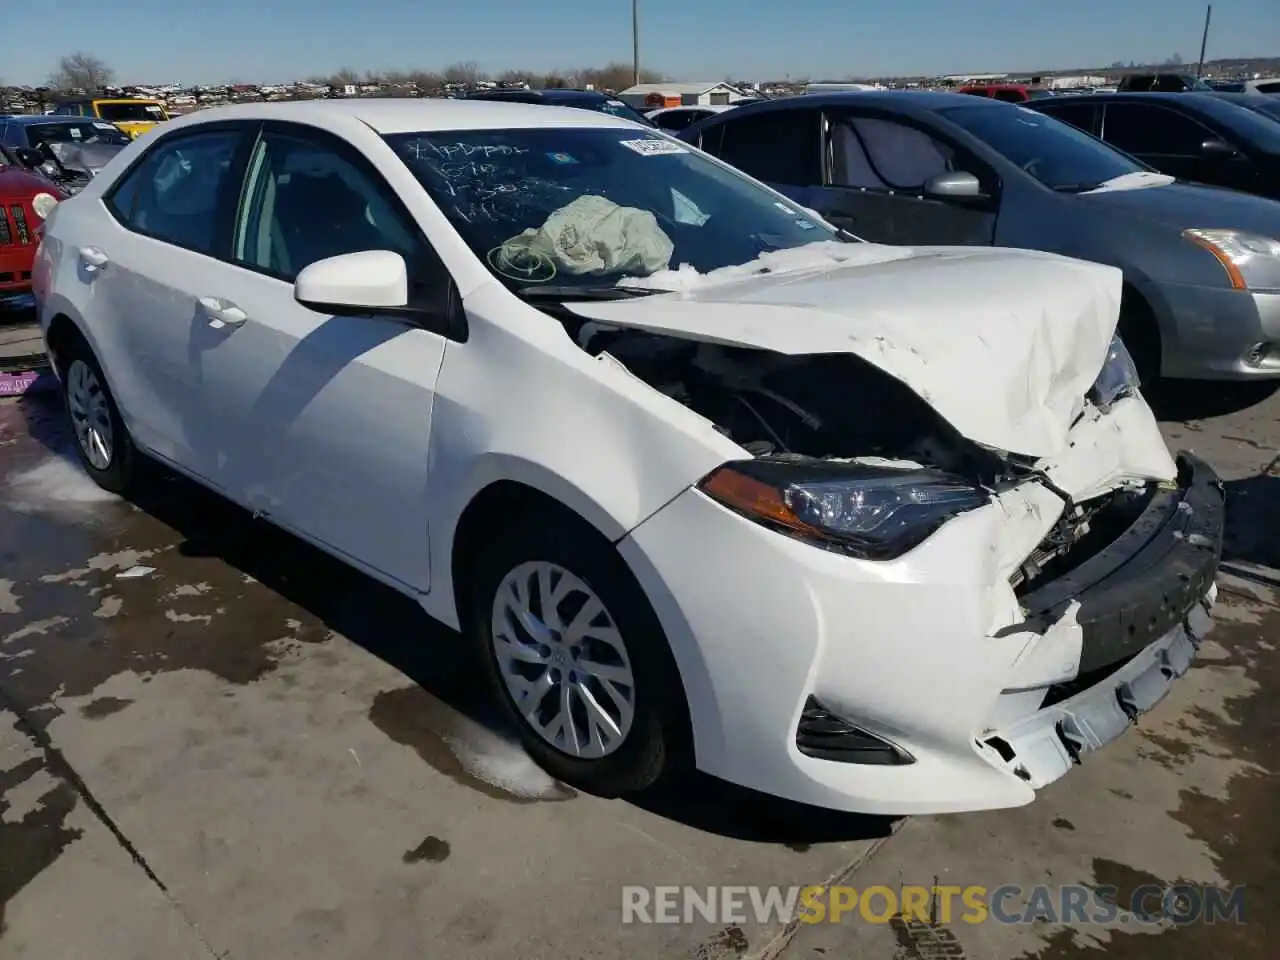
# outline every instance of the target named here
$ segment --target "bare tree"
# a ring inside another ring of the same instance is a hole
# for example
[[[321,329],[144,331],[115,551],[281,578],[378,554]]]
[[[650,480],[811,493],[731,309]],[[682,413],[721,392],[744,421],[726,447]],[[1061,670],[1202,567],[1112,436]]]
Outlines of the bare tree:
[[[473,61],[464,61],[452,64],[445,68],[443,72],[444,81],[448,83],[457,83],[471,86],[479,81],[487,79],[487,75],[479,69],[478,64]]]
[[[601,68],[590,68],[577,71],[580,85],[592,84],[597,90],[619,91],[631,86],[633,78],[633,65],[614,61]],[[661,74],[653,71],[641,70],[641,82],[656,82],[663,79]]]
[[[407,76],[408,81],[416,86],[420,96],[432,96],[438,93],[444,84],[440,75],[429,71],[415,70],[409,72]]]
[[[110,83],[114,75],[112,70],[99,58],[83,52],[76,52],[60,58],[58,69],[49,78],[50,86],[63,91],[81,90],[87,93],[102,89]]]

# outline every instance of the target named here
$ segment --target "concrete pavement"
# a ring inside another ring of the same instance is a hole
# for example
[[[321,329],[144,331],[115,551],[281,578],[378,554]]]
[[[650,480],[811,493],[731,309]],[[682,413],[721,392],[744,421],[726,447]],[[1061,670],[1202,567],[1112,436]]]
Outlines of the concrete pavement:
[[[1268,532],[1280,529],[1280,480],[1266,475],[1280,449],[1280,396],[1237,411],[1210,389],[1173,394],[1166,432],[1175,446],[1193,446],[1229,477],[1232,537],[1221,587],[1225,614],[1199,666],[1148,719],[1024,809],[997,814],[907,820],[890,840],[888,822],[795,808],[698,777],[631,804],[579,795],[547,778],[499,729],[477,690],[462,639],[434,626],[403,599],[178,479],[158,478],[133,505],[102,496],[68,460],[62,414],[35,400],[0,405],[0,956],[125,958],[389,956],[567,958],[793,956],[973,957],[1072,956],[1102,945],[1123,957],[1186,955],[1275,956],[1275,933],[1256,902],[1275,881],[1275,676],[1280,558]],[[1170,932],[957,925],[941,932],[849,922],[836,926],[722,925],[624,926],[619,923],[622,885],[929,883],[935,875],[955,883],[1141,883],[1145,878],[1251,884],[1247,926]]]
[[[625,884],[820,883],[850,871],[889,830],[887,822],[801,810],[700,779],[633,804],[582,796],[550,780],[498,729],[477,689],[462,639],[431,624],[413,604],[178,479],[158,478],[133,505],[104,496],[70,463],[63,415],[46,403],[0,404],[0,692],[13,751],[0,754],[5,804],[0,890],[5,919],[0,956],[169,958],[182,952],[147,932],[158,912],[186,951],[232,957],[420,956],[482,958],[694,956],[707,960],[768,948],[779,926],[620,926],[621,888]],[[115,941],[84,953],[96,922],[61,923],[81,902],[123,919]],[[31,758],[43,743],[66,761],[36,774]],[[114,857],[120,880],[84,867]]]

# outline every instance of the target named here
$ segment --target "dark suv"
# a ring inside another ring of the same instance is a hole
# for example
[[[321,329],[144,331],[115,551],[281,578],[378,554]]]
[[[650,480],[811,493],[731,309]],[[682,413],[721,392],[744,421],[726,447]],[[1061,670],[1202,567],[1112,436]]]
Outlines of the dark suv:
[[[488,100],[531,103],[579,108],[602,112],[634,121],[649,126],[654,126],[647,118],[621,100],[598,91],[565,89],[550,89],[498,88],[472,92],[467,95],[468,100]]]
[[[1139,73],[1124,76],[1117,85],[1117,92],[1171,92],[1208,91],[1212,89],[1205,80],[1190,75],[1169,73]]]

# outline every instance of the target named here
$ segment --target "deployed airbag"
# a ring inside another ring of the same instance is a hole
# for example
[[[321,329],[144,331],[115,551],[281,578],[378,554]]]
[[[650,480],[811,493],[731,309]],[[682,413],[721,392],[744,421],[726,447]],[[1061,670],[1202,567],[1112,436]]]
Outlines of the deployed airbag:
[[[537,270],[538,279],[545,282],[561,271],[570,274],[620,274],[647,275],[668,267],[675,246],[650,211],[621,206],[601,196],[583,195],[553,212],[540,228],[527,230],[505,242],[491,254],[494,267],[503,273],[522,272],[517,266],[534,262],[553,265],[555,270]],[[516,271],[503,269],[504,265],[516,267]]]

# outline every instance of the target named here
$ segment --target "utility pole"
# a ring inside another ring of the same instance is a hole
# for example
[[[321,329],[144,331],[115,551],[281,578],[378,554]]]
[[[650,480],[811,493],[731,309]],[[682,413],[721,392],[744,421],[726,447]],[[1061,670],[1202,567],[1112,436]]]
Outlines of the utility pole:
[[[1207,37],[1209,29],[1212,9],[1212,5],[1208,4],[1206,10],[1206,14],[1202,36],[1202,40],[1196,75],[1198,80],[1202,75],[1207,42]]]
[[[639,84],[640,80],[639,24],[638,17],[638,6],[639,0],[632,0],[633,65],[633,84]]]

